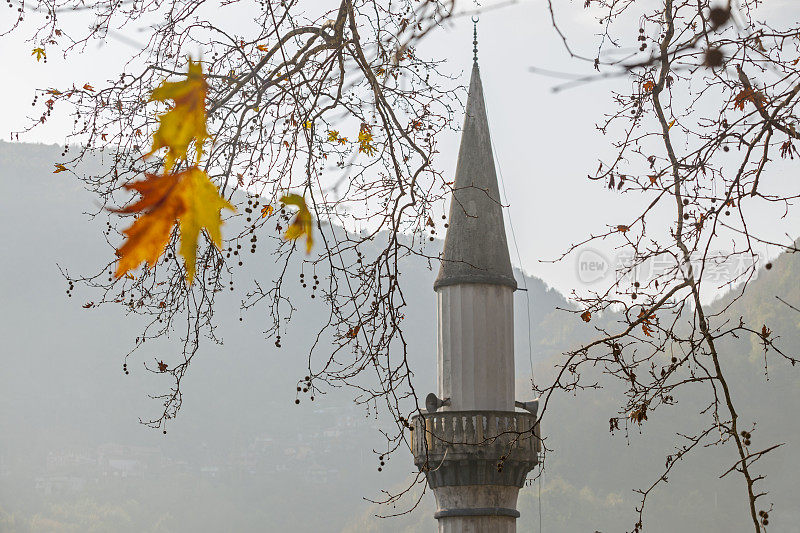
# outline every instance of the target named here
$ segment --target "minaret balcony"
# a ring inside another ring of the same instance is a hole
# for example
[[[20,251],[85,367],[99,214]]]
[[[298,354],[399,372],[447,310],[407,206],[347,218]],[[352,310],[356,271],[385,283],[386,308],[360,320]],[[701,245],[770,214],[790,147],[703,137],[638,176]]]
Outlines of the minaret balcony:
[[[412,420],[413,427],[411,445],[416,466],[426,475],[431,488],[472,485],[493,485],[523,487],[527,474],[538,464],[538,455],[541,450],[541,442],[538,423],[535,416],[526,412],[496,411],[440,411],[415,416]]]

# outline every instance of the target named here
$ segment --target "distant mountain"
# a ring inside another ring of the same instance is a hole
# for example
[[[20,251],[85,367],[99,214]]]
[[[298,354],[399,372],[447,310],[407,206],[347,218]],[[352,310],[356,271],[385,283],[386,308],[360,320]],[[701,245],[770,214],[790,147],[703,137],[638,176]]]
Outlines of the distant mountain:
[[[129,361],[130,376],[122,374],[123,357],[139,333],[139,320],[114,308],[82,309],[98,295],[78,286],[70,299],[58,267],[77,273],[98,270],[113,259],[113,247],[103,241],[104,214],[93,220],[85,214],[98,211],[96,202],[69,174],[52,172],[61,147],[0,142],[0,226],[3,234],[0,267],[0,532],[48,531],[180,532],[229,531],[434,531],[433,500],[429,490],[414,514],[379,520],[363,497],[379,498],[381,489],[401,488],[414,469],[410,454],[396,454],[379,474],[378,455],[385,447],[374,412],[354,406],[352,391],[334,388],[315,401],[294,405],[295,382],[306,373],[309,328],[325,319],[325,307],[296,285],[286,286],[299,309],[280,350],[263,338],[263,320],[256,311],[238,321],[240,292],[221,295],[217,312],[223,345],[205,344],[186,376],[183,409],[164,436],[138,424],[138,419],[157,413],[158,403],[146,396],[163,392],[170,383],[142,370],[141,363],[176,353],[180,336],[154,343]],[[565,532],[630,531],[637,497],[630,489],[648,485],[676,443],[675,431],[691,431],[703,397],[687,395],[677,406],[654,417],[628,436],[608,433],[608,419],[616,414],[617,386],[598,374],[603,390],[556,398],[543,428],[551,448],[540,492],[543,530]],[[756,338],[723,345],[745,420],[758,419],[755,443],[782,441],[790,443],[764,461],[775,532],[799,532],[800,516],[792,491],[800,433],[794,412],[800,407],[800,370],[770,358],[769,382],[764,381],[763,358]],[[734,459],[711,448],[688,460],[653,497],[647,516],[647,531],[749,531],[741,481],[732,477],[716,478]],[[562,352],[594,336],[593,326],[557,309],[571,304],[540,279],[528,277],[526,294],[520,290],[514,300],[518,397],[529,398],[528,325],[532,334],[531,358],[542,380]],[[800,316],[774,298],[800,303],[798,256],[782,256],[751,285],[746,296],[726,312],[768,325],[790,349],[800,346]],[[432,285],[436,273],[420,261],[403,270],[408,306],[409,352],[419,391],[435,390],[435,300]],[[249,258],[237,273],[236,286],[245,291],[254,278],[269,279],[277,274],[267,250]],[[539,485],[521,490],[519,531],[538,531]],[[526,296],[531,300],[531,318],[527,321]],[[598,320],[614,321],[613,313]]]

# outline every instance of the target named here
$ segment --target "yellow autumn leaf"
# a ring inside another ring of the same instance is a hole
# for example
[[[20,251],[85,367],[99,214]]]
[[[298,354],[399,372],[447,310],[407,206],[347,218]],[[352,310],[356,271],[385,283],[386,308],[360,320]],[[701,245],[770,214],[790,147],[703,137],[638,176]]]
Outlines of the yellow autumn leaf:
[[[672,128],[674,125],[676,121],[673,119],[668,125],[668,130]]]
[[[280,201],[287,205],[293,205],[298,207],[298,211],[294,219],[287,229],[284,238],[287,240],[296,240],[304,234],[306,235],[306,249],[309,254],[313,246],[313,220],[304,198],[305,197],[295,194],[290,194],[282,197]]]
[[[339,132],[336,130],[329,130],[327,133],[327,140],[330,141],[337,141],[339,138]]]
[[[188,284],[192,283],[196,268],[196,253],[199,234],[201,230],[205,229],[210,239],[218,249],[222,246],[222,238],[220,228],[222,223],[220,213],[223,208],[235,211],[234,207],[227,201],[219,195],[217,187],[208,177],[204,171],[195,167],[181,173],[186,175],[180,181],[181,186],[180,190],[185,200],[186,211],[180,218],[181,242],[179,252],[184,259]]]
[[[44,49],[40,47],[37,47],[32,50],[32,54],[31,55],[36,57],[37,62],[39,62],[43,57],[46,61],[46,54]]]
[[[159,101],[174,100],[174,106],[158,118],[160,126],[154,135],[151,150],[147,155],[151,155],[161,148],[167,147],[165,162],[165,172],[169,172],[176,161],[180,159],[187,159],[187,149],[194,140],[198,163],[202,153],[202,143],[209,137],[206,127],[206,118],[205,103],[208,86],[203,75],[201,63],[190,60],[186,79],[178,82],[164,82],[153,91],[149,101]]]
[[[274,210],[272,206],[270,205],[266,205],[268,206],[263,207],[261,211],[261,217],[264,218],[271,215],[272,214]]]
[[[144,262],[150,266],[155,265],[168,243],[175,224],[179,223],[181,237],[180,254],[184,257],[187,281],[191,285],[195,273],[197,243],[200,230],[205,228],[212,241],[217,247],[221,246],[221,225],[220,210],[224,208],[235,210],[227,201],[220,197],[216,187],[202,170],[193,167],[179,173],[160,175],[147,174],[144,180],[125,185],[125,189],[137,191],[141,196],[140,200],[117,212],[126,213],[141,213],[132,225],[124,231],[127,239],[117,251],[119,259],[115,276],[121,277]]]
[[[268,46],[263,44],[261,45],[257,45],[256,48],[260,51],[264,52],[268,52],[269,50]]]
[[[375,148],[372,144],[373,137],[371,132],[371,128],[366,124],[362,124],[359,133],[358,137],[359,147],[359,152],[363,152],[370,156],[375,153]]]
[[[64,165],[59,163],[60,164],[55,164],[55,171],[54,169],[53,173],[58,173],[63,172],[68,170]]]

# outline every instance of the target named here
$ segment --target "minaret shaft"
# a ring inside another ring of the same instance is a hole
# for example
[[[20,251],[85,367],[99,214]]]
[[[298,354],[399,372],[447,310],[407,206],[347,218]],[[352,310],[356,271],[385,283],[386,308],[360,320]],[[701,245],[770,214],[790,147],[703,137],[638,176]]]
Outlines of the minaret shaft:
[[[437,292],[437,365],[438,397],[450,399],[450,405],[442,409],[455,411],[476,410],[514,411],[513,289],[504,285],[480,284],[458,284],[441,287]]]

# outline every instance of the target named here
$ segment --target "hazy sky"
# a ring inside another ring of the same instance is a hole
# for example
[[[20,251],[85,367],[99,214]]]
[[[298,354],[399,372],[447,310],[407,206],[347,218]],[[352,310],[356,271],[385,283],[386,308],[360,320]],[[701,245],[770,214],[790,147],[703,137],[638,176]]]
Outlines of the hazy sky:
[[[588,287],[577,274],[577,253],[557,264],[542,262],[558,257],[570,243],[581,241],[590,233],[601,233],[607,225],[625,224],[645,203],[644,196],[620,194],[606,190],[603,183],[591,182],[585,177],[597,168],[599,158],[609,154],[610,140],[595,129],[604,112],[612,112],[611,89],[630,90],[631,82],[625,77],[608,81],[599,81],[554,94],[550,89],[561,81],[528,72],[530,66],[579,74],[593,73],[589,65],[569,58],[551,26],[545,1],[531,0],[483,13],[479,25],[479,57],[491,128],[521,258],[521,267],[564,292]],[[6,82],[0,85],[0,97],[5,104],[0,130],[3,139],[26,124],[34,89],[88,84],[99,85],[107,78],[116,77],[133,48],[117,39],[89,45],[82,56],[65,61],[55,50],[48,53],[48,64],[38,63],[31,56],[31,43],[0,39]],[[449,60],[449,71],[462,74],[460,84],[467,85],[472,53],[472,24],[466,16],[432,33],[420,46],[420,53]],[[588,16],[580,2],[556,2],[558,14],[578,50],[593,54],[597,22]],[[797,237],[798,217],[793,215],[779,222],[765,207],[753,206],[753,225],[776,238]],[[54,143],[63,141],[67,120],[54,120],[45,127],[20,137],[21,141]],[[454,134],[442,139],[439,168],[454,173],[458,138]],[[800,11],[794,3],[772,2],[761,10],[765,19],[789,16],[795,21]],[[763,184],[796,172],[796,166],[779,160]],[[615,243],[609,242],[591,246],[612,262]],[[649,220],[652,228],[669,228],[668,212]],[[132,40],[145,40],[134,29],[125,29],[125,35]],[[631,26],[629,47],[637,45],[635,25]],[[309,13],[318,5],[329,7],[329,3],[308,2]],[[227,19],[241,29],[241,19]],[[472,4],[462,3],[461,8],[470,8]],[[512,249],[513,262],[518,262]]]

